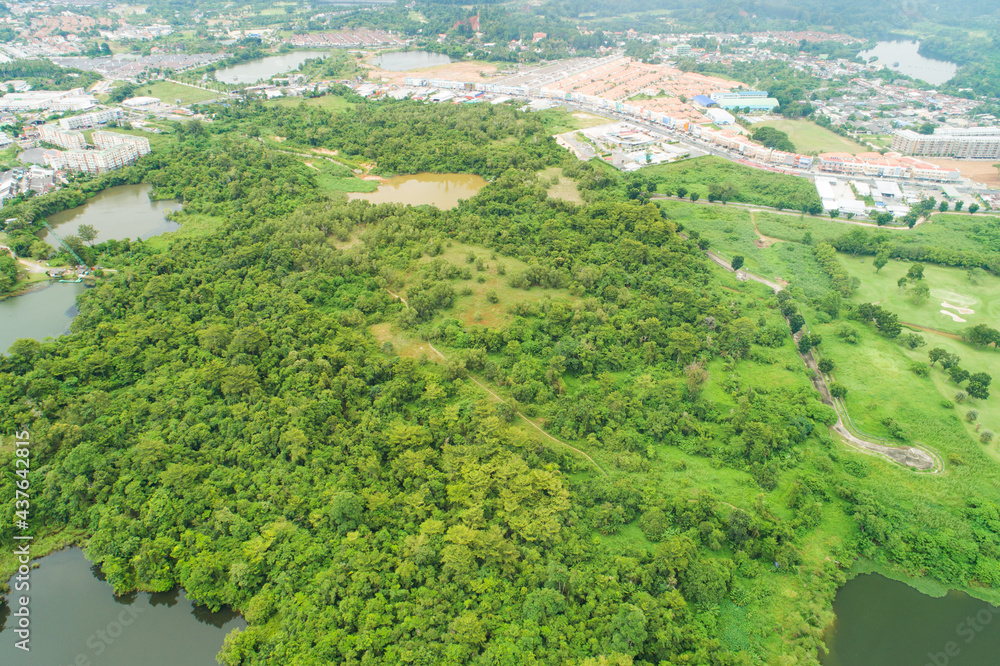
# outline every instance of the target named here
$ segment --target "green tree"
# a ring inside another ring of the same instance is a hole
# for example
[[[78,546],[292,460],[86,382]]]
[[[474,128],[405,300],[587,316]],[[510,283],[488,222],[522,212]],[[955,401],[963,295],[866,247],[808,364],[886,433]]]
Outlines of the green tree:
[[[949,208],[949,204],[945,201],[941,201],[938,207],[939,211],[942,212],[946,212]]]
[[[90,245],[93,245],[93,241],[98,237],[98,232],[94,226],[89,224],[80,224],[77,230],[77,233],[80,239]]]
[[[731,262],[731,268],[735,271],[739,270],[743,266],[744,262],[744,257],[740,255],[734,255]]]
[[[873,265],[877,273],[887,264],[890,256],[888,250],[881,250],[875,257],[873,261]]]
[[[924,275],[924,268],[922,264],[918,263],[913,263],[910,267],[906,275],[906,278],[913,282],[923,279]]]
[[[962,209],[964,201],[959,200],[954,202],[954,209],[955,211],[959,211]]]

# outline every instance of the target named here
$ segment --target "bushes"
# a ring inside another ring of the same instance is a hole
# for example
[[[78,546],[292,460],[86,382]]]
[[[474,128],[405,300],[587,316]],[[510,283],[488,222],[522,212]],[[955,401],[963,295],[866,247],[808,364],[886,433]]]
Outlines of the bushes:
[[[836,256],[836,249],[828,243],[820,243],[814,247],[814,254],[823,271],[829,276],[835,290],[844,297],[849,297],[860,284],[860,279],[852,278],[839,263]]]

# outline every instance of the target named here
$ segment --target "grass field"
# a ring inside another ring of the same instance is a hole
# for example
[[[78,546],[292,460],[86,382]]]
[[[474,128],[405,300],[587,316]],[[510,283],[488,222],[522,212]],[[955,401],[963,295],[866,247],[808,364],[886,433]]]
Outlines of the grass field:
[[[203,237],[214,233],[225,221],[221,218],[199,213],[189,213],[182,209],[173,219],[181,224],[180,229],[169,233],[156,236],[144,241],[144,243],[158,250],[166,250],[174,239]]]
[[[797,120],[781,119],[760,123],[755,126],[768,126],[786,132],[799,153],[847,152],[852,154],[870,151],[869,147],[837,134],[808,120]]]
[[[576,130],[584,129],[614,122],[604,117],[582,112],[573,112],[561,107],[540,111],[540,117],[547,130],[554,135]]]
[[[924,282],[930,289],[930,298],[919,304],[915,304],[910,289],[899,289],[896,281],[905,275],[912,263],[892,260],[876,274],[872,264],[872,257],[857,257],[841,254],[838,259],[848,272],[862,281],[853,299],[858,302],[877,302],[899,315],[900,320],[957,334],[966,328],[982,323],[994,328],[1000,327],[1000,278],[986,273],[975,286],[969,282],[967,272],[961,269],[924,264]],[[946,310],[967,321],[961,323],[940,310]],[[959,311],[946,305],[957,306],[974,312]]]
[[[576,181],[563,175],[562,168],[558,167],[549,167],[538,174],[540,178],[549,180],[547,192],[548,196],[553,198],[557,198],[574,203],[581,204],[583,200],[577,187]],[[558,179],[557,183],[553,184],[550,182],[554,179]]]
[[[203,102],[220,97],[221,93],[205,90],[192,86],[165,81],[160,81],[140,87],[143,94],[159,98],[165,103],[173,104],[178,98],[183,106],[194,103]]]
[[[812,248],[798,243],[777,243],[767,247],[760,247],[757,242],[759,238],[751,223],[750,212],[742,208],[707,205],[660,199],[659,204],[669,220],[682,224],[685,230],[694,230],[710,243],[709,248],[728,261],[735,255],[744,256],[746,269],[774,281],[783,281],[802,288],[809,297],[820,297],[830,289],[829,279],[820,269],[813,255]]]
[[[312,98],[290,97],[277,98],[266,102],[265,104],[273,106],[290,107],[297,107],[301,104],[322,108],[330,111],[337,112],[353,108],[353,105],[342,97],[334,95],[324,95],[326,96]]]
[[[813,182],[809,179],[757,169],[732,162],[713,156],[690,159],[675,163],[646,167],[639,172],[648,179],[657,183],[660,191],[677,192],[678,187],[684,186],[689,192],[698,192],[702,199],[707,200],[710,184],[731,184],[737,193],[732,197],[733,201],[798,210],[802,205],[819,204],[819,198]]]

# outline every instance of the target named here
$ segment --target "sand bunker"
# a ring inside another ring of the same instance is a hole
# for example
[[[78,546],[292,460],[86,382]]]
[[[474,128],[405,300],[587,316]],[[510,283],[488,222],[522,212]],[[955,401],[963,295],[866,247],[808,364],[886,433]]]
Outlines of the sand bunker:
[[[967,320],[963,318],[958,316],[958,315],[946,310],[940,310],[941,313],[951,317],[955,322],[965,323]]]
[[[946,301],[942,301],[941,306],[945,308],[949,308],[956,311],[958,314],[967,315],[974,314],[975,310],[968,308],[952,305]]]
[[[931,289],[930,294],[933,298],[938,299],[946,300],[964,307],[973,305],[977,302],[976,298],[944,290],[936,289]]]

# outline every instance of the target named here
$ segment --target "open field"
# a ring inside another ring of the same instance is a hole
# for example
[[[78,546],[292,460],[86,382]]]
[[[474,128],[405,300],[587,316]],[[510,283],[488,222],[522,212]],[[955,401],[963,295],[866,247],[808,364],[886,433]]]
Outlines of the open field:
[[[952,169],[958,169],[963,176],[990,187],[1000,187],[1000,171],[994,165],[994,160],[964,160],[937,158],[920,158],[937,165]]]
[[[200,213],[190,213],[183,210],[175,214],[174,220],[180,223],[181,227],[175,231],[150,238],[143,242],[148,245],[159,250],[166,250],[173,240],[181,238],[195,238],[207,236],[215,232],[225,221],[221,218]]]
[[[266,105],[284,107],[298,107],[300,103],[309,106],[313,106],[325,109],[329,111],[337,112],[353,108],[354,105],[349,102],[342,97],[337,95],[324,95],[326,96],[312,98],[292,97],[284,97],[278,98],[265,102]]]
[[[862,145],[850,139],[837,134],[808,120],[795,120],[782,119],[767,121],[754,126],[768,126],[786,132],[799,153],[847,152],[853,154],[870,150],[870,148]]]
[[[926,221],[912,229],[897,226],[880,229],[870,226],[862,227],[867,234],[882,233],[887,241],[900,248],[924,246],[947,250],[988,254],[1000,252],[1000,217],[994,215],[949,213],[935,213]],[[846,222],[845,218],[830,219],[825,217],[783,215],[769,212],[756,213],[757,228],[762,234],[789,241],[803,242],[806,232],[811,234],[813,242],[831,241],[859,227]]]
[[[1000,461],[996,441],[988,447],[981,445],[962,419],[970,406],[981,410],[984,429],[1000,430],[1000,396],[994,395],[987,400],[956,406],[952,399],[958,388],[937,368],[932,368],[929,377],[920,377],[909,369],[913,361],[927,362],[927,351],[936,346],[956,346],[955,351],[965,360],[972,360],[971,348],[963,343],[931,334],[921,334],[928,342],[927,346],[911,351],[875,332],[874,328],[855,321],[838,320],[825,324],[810,323],[810,330],[821,335],[820,356],[834,361],[836,365],[831,377],[848,388],[845,404],[855,425],[867,433],[892,439],[886,420],[891,418],[901,426],[905,437],[901,442],[909,441],[921,443],[934,449],[944,457],[949,474],[959,469],[991,469],[991,476],[996,474],[995,462]],[[858,344],[849,344],[836,333],[846,325],[858,332]],[[963,462],[959,465],[948,462],[952,453]],[[806,318],[815,321],[815,316]]]
[[[362,65],[369,69],[369,79],[376,82],[380,80],[404,86],[404,79],[408,77],[434,78],[470,82],[476,82],[484,80],[482,74],[491,75],[497,71],[497,65],[489,62],[472,60],[455,62],[448,64],[425,68],[405,71],[395,71],[383,70],[369,63]]]
[[[638,172],[647,179],[657,183],[659,191],[674,193],[683,186],[690,192],[698,192],[702,199],[707,200],[710,184],[730,184],[735,193],[730,200],[757,205],[779,207],[797,210],[803,205],[820,204],[819,198],[813,182],[809,179],[757,169],[732,162],[713,156],[705,156],[674,163],[647,167]]]
[[[759,238],[751,223],[750,212],[742,208],[705,205],[668,200],[658,200],[659,205],[669,219],[684,226],[685,231],[694,230],[710,242],[709,249],[728,261],[735,255],[744,256],[747,270],[780,283],[787,282],[800,287],[811,297],[820,297],[830,289],[829,279],[820,269],[813,255],[812,248],[798,243],[778,243],[765,247],[760,247],[757,242]]]
[[[562,107],[558,107],[538,112],[544,125],[553,135],[607,124],[613,121],[600,116],[583,112],[572,112]]]
[[[202,102],[220,97],[222,93],[204,90],[196,87],[167,81],[159,81],[152,84],[141,86],[143,93],[161,99],[164,103],[172,104],[179,99],[183,105]]]
[[[555,178],[558,178],[558,183],[554,184],[548,184],[547,192],[549,197],[556,198],[579,204],[583,202],[575,180],[564,176],[560,167],[550,167],[539,173],[539,177],[550,181]]]
[[[546,298],[568,300],[574,299],[567,290],[536,287],[527,290],[510,287],[510,278],[528,267],[525,262],[509,257],[493,259],[490,251],[481,247],[451,241],[437,257],[424,256],[419,260],[418,265],[428,264],[439,259],[461,268],[471,268],[472,278],[467,280],[459,279],[452,281],[456,292],[456,296],[453,307],[442,312],[439,318],[456,318],[465,326],[475,325],[493,327],[505,325],[512,321],[514,317],[507,309],[518,303],[535,303]],[[484,271],[477,270],[475,262],[468,262],[469,255],[484,259]],[[489,290],[495,291],[498,303],[490,303],[486,295]],[[498,268],[502,265],[506,275],[499,275]],[[471,290],[472,294],[462,295],[464,289]],[[481,276],[484,282],[478,282]]]
[[[966,328],[982,323],[994,328],[1000,327],[1000,278],[986,273],[975,286],[969,282],[967,272],[961,269],[924,264],[924,283],[930,288],[930,297],[924,302],[915,305],[910,287],[900,290],[896,281],[905,275],[912,263],[892,260],[877,274],[872,265],[872,257],[855,257],[839,254],[840,263],[847,271],[861,280],[861,285],[855,293],[854,300],[861,302],[877,302],[887,309],[898,314],[900,320],[957,334]],[[942,313],[943,309],[955,316]],[[957,322],[956,317],[967,320]]]

